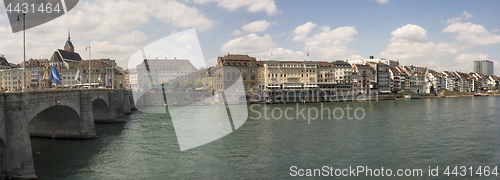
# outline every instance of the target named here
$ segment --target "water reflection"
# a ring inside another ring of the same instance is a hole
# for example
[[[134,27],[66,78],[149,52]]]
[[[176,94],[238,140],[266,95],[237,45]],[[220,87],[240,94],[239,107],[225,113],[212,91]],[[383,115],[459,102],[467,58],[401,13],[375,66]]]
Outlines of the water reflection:
[[[131,115],[129,121],[121,127],[107,124],[96,126],[99,139],[82,141],[43,139],[32,140],[34,152],[39,151],[45,153],[41,155],[34,155],[37,175],[51,179],[170,179],[179,178],[196,179],[200,178],[223,179],[244,179],[248,178],[277,179],[289,178],[290,166],[297,166],[301,168],[320,168],[325,165],[340,168],[352,166],[367,166],[375,168],[421,168],[425,170],[430,166],[494,166],[500,161],[500,123],[498,119],[500,110],[497,105],[500,101],[500,97],[489,97],[485,98],[458,98],[336,103],[331,103],[326,106],[344,108],[348,105],[354,108],[360,107],[366,110],[366,118],[362,120],[334,119],[314,120],[309,125],[305,119],[288,120],[284,117],[272,120],[249,120],[240,128],[229,135],[205,145],[185,151],[180,151],[172,121],[164,114],[147,114],[135,113]],[[273,112],[270,109],[254,108],[257,112],[249,111],[249,117],[255,116],[259,112]],[[275,104],[266,107],[285,109],[297,104]],[[319,108],[321,103],[299,104],[305,108]],[[288,112],[291,117],[296,112]]]

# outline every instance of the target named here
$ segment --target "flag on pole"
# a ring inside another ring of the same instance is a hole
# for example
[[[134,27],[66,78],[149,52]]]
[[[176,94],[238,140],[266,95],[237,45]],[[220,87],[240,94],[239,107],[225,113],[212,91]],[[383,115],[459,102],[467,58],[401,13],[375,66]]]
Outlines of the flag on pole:
[[[126,81],[124,82],[127,87],[128,87],[128,85]]]
[[[17,80],[18,80],[18,87],[20,85],[20,81],[19,76]]]
[[[101,76],[99,75],[98,77],[98,81],[102,83]]]
[[[108,77],[108,80],[111,84],[112,82],[111,77]]]
[[[53,80],[56,85],[59,83],[60,79],[59,73],[58,72],[55,66],[52,66],[52,72],[51,70],[50,76],[49,78]]]
[[[81,83],[81,75],[79,70],[78,69],[76,75],[74,79],[80,83]]]
[[[307,55],[308,57],[309,55],[309,51]]]

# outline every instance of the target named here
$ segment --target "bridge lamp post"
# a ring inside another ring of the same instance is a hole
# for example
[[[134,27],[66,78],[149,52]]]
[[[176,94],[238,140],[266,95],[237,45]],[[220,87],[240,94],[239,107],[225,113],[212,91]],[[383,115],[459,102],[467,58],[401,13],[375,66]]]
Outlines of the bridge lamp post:
[[[91,48],[90,43],[89,41],[89,46],[85,49],[89,51],[89,66],[88,70],[89,76],[88,78],[89,82],[89,91],[91,88]]]
[[[21,16],[21,14],[18,14],[17,19],[17,21],[20,21],[21,18],[20,18],[22,15],[23,26],[23,58],[24,65],[23,66],[23,86],[22,91],[25,92],[26,90],[26,71],[25,73],[26,65],[26,49],[25,44],[26,46],[25,37],[25,15],[27,14],[23,13]]]

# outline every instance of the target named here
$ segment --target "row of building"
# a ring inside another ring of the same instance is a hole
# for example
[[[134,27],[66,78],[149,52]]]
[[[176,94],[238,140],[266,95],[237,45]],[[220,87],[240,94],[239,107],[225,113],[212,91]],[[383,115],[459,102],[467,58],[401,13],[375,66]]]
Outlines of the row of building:
[[[69,34],[64,49],[58,49],[54,51],[50,59],[30,59],[19,64],[9,63],[4,55],[0,55],[0,88],[18,90],[23,87],[23,70],[26,74],[26,85],[28,89],[42,89],[55,87],[56,85],[50,77],[50,73],[53,66],[57,68],[61,79],[57,85],[61,87],[78,87],[89,86],[89,80],[92,87],[122,88],[126,88],[128,79],[128,71],[124,70],[116,64],[115,60],[105,59],[83,60],[79,54],[75,52]],[[79,71],[80,78],[76,78]]]
[[[245,91],[254,90],[263,91],[276,89],[291,90],[314,89],[345,91],[358,94],[408,92],[415,93],[433,93],[437,90],[444,89],[452,91],[469,92],[493,90],[498,89],[499,78],[493,75],[486,76],[481,73],[468,73],[443,71],[437,72],[426,67],[410,66],[401,66],[398,61],[372,58],[361,60],[335,61],[331,62],[306,60],[302,61],[280,61],[272,60],[264,61],[245,55],[228,55],[218,58],[216,66],[205,69],[197,69],[186,59],[153,59],[147,60],[148,67],[145,62],[130,71],[131,88],[142,91],[147,90],[153,85],[159,85],[163,83],[174,83],[212,91],[222,91],[232,86],[239,86],[233,82],[241,77]]]

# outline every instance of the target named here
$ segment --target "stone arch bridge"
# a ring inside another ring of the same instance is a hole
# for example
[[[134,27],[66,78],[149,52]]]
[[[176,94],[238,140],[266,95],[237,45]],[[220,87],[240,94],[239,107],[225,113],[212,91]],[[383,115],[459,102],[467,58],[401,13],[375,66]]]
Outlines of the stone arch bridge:
[[[125,118],[125,114],[130,114],[132,110],[136,109],[131,92],[124,90],[117,90],[98,89],[94,90],[66,90],[34,91],[18,93],[0,93],[0,179],[32,179],[36,178],[32,154],[30,136],[40,137],[57,138],[83,139],[96,138],[95,126],[94,123],[105,123],[126,122]]]

